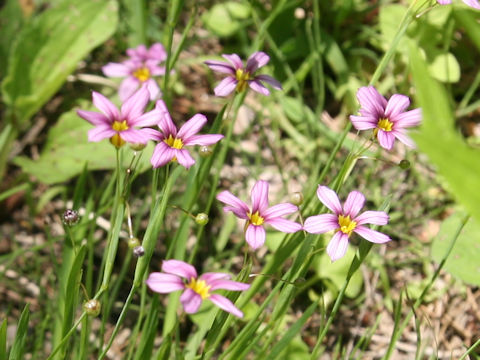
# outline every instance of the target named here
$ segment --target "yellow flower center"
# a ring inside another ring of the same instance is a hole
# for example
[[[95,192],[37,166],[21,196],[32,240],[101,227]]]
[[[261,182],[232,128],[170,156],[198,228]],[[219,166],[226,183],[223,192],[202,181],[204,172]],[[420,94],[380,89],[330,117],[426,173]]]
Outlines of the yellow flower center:
[[[124,121],[114,121],[112,124],[112,129],[117,132],[117,133],[110,138],[110,141],[115,147],[119,148],[125,144],[125,140],[124,140],[120,137],[119,132],[124,131],[129,129],[129,127],[126,120],[122,120]]]
[[[249,72],[246,72],[242,69],[237,69],[236,72],[236,79],[238,82],[236,87],[236,91],[238,92],[242,92],[246,90],[248,84],[248,80],[250,80],[251,79],[250,74]]]
[[[163,141],[169,146],[176,149],[182,149],[184,144],[183,143],[182,139],[176,138],[175,138],[170,134],[168,138]]]
[[[377,128],[382,130],[388,132],[392,131],[393,123],[386,118],[383,118],[379,120],[377,124]]]
[[[202,300],[204,300],[210,297],[210,295],[209,291],[211,287],[210,285],[207,285],[205,280],[200,280],[193,278],[192,277],[190,283],[187,284],[186,287],[191,289],[195,292],[201,296]]]
[[[259,226],[263,224],[264,222],[264,218],[261,216],[260,216],[258,211],[254,212],[256,213],[251,214],[250,212],[247,214],[250,220],[249,222],[254,225]]]
[[[338,229],[349,236],[356,227],[358,223],[352,220],[351,219],[349,215],[345,216],[343,215],[339,215],[338,218],[339,229]]]
[[[147,67],[143,67],[138,69],[133,72],[133,76],[137,78],[140,82],[144,82],[148,80],[150,77],[150,71]]]

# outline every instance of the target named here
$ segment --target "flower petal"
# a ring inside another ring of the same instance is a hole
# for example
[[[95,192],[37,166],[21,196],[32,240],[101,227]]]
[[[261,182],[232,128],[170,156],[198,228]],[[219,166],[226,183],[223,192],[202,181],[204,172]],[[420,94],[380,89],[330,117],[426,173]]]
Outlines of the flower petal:
[[[110,77],[125,77],[130,75],[130,71],[131,71],[129,67],[123,64],[119,63],[113,63],[111,62],[102,67],[102,71],[105,76]]]
[[[246,71],[250,73],[251,74],[255,73],[257,69],[262,67],[266,65],[269,61],[270,59],[268,55],[266,53],[262,52],[255,52],[248,58],[246,66]]]
[[[243,318],[243,312],[240,311],[230,300],[225,297],[221,295],[216,294],[212,294],[209,298],[209,300],[213,302],[216,306],[223,310],[228,312],[235,316],[240,317],[238,318]]]
[[[319,199],[326,207],[332,211],[337,215],[342,213],[342,208],[338,197],[334,190],[333,190],[326,186],[320,186],[320,184],[317,190],[317,195]]]
[[[350,119],[352,123],[353,126],[358,130],[367,130],[376,128],[376,127],[378,123],[378,119],[371,116],[360,116],[350,115]]]
[[[333,237],[330,241],[326,249],[327,253],[333,262],[341,258],[346,254],[348,243],[348,235],[343,233],[339,231]]]
[[[381,147],[385,148],[386,150],[390,150],[392,149],[394,144],[395,138],[394,134],[391,133],[393,132],[386,132],[380,129],[378,131],[377,138]]]
[[[216,96],[227,96],[232,92],[234,91],[236,87],[238,82],[235,78],[229,76],[224,79],[214,88],[214,92]]]
[[[105,114],[108,119],[112,122],[115,120],[119,120],[120,114],[117,108],[113,103],[100,93],[93,91],[92,94],[92,98],[94,106],[100,110],[101,112]]]
[[[265,82],[270,85],[274,88],[278,90],[282,90],[282,86],[281,83],[272,77],[268,75],[258,75],[254,78],[257,80],[259,80]]]
[[[162,95],[162,94],[159,87],[157,83],[154,79],[151,78],[146,81],[147,89],[149,93],[149,99],[153,101],[154,100],[155,100]]]
[[[358,226],[354,229],[354,233],[355,232],[367,240],[374,243],[385,243],[391,240],[392,239],[388,236],[384,234],[374,230],[368,228],[364,226]]]
[[[248,81],[248,84],[251,89],[266,96],[267,96],[271,93],[270,92],[263,84],[258,81],[254,79],[255,80]]]
[[[77,109],[77,115],[93,124],[94,125],[106,125],[110,127],[111,123],[111,121],[103,114],[96,112]]]
[[[396,116],[391,120],[394,121],[394,129],[397,129],[411,127],[420,125],[422,118],[422,113],[420,108],[418,108],[403,113]]]
[[[233,291],[241,291],[246,290],[250,288],[250,284],[228,280],[226,280],[221,279],[208,283],[211,284],[211,291],[218,290],[216,289],[221,289]]]
[[[325,233],[329,231],[333,230],[339,227],[338,220],[338,216],[331,214],[322,214],[320,215],[310,216],[305,220],[304,225],[304,230],[308,232],[308,233],[317,234]]]
[[[351,219],[354,219],[364,205],[365,201],[365,198],[363,194],[358,191],[353,191],[351,192],[350,192],[344,204],[343,209],[344,215],[349,215]]]
[[[126,78],[125,78],[120,85],[118,92],[120,100],[123,102],[127,100],[130,97],[136,92],[140,85],[140,82],[134,77],[130,76]]]
[[[163,100],[158,100],[156,103],[155,110],[159,110],[162,114],[159,119],[158,126],[160,129],[164,134],[166,138],[170,135],[174,137],[178,136],[177,135],[177,131],[176,127],[171,118],[167,108]]]
[[[139,129],[131,128],[130,129],[119,132],[119,136],[124,140],[129,143],[133,144],[142,143],[140,144],[145,144],[151,139],[147,136],[147,134],[142,133]]]
[[[180,297],[180,300],[184,308],[185,312],[190,314],[195,313],[197,312],[200,307],[202,303],[202,297],[197,293],[191,289],[187,288]]]
[[[115,135],[117,132],[114,130],[109,126],[100,125],[88,131],[88,141],[93,142],[97,142],[102,140],[106,138],[109,138]]]
[[[399,130],[392,132],[395,137],[400,141],[406,145],[412,148],[416,148],[416,144],[415,143],[409,136],[405,134],[405,131]]]
[[[410,104],[410,100],[409,97],[401,94],[395,94],[390,97],[390,98],[385,109],[385,115],[387,118],[391,118],[403,113]]]
[[[150,59],[154,59],[159,61],[160,62],[166,60],[167,54],[165,49],[163,45],[162,44],[157,42],[152,45],[148,50],[148,52],[147,57]]]
[[[224,211],[231,211],[238,217],[244,219],[248,219],[247,213],[250,211],[249,207],[242,201],[228,191],[223,191],[216,196],[216,199],[230,206],[224,207]]]
[[[275,218],[273,219],[265,220],[265,223],[270,225],[276,229],[277,230],[286,233],[293,233],[301,230],[302,229],[302,225],[293,221],[281,218]]]
[[[214,71],[222,73],[230,74],[231,75],[235,75],[235,68],[234,68],[230,65],[224,62],[218,61],[211,60],[203,62],[208,66],[208,67]]]
[[[134,120],[142,115],[146,106],[149,101],[149,93],[146,87],[147,86],[143,86],[125,101],[121,107],[121,118],[127,120],[127,124],[134,124],[130,121],[136,122]]]
[[[385,212],[381,211],[365,211],[353,220],[357,222],[357,226],[365,224],[384,225],[388,224],[389,218],[389,217]]]
[[[201,114],[195,114],[193,117],[183,124],[183,125],[179,130],[177,134],[177,137],[182,139],[183,140],[188,141],[188,138],[198,133],[202,127],[206,124],[207,120],[206,116],[205,116]]]
[[[156,146],[154,149],[153,154],[150,161],[151,161],[152,166],[155,168],[166,165],[169,162],[175,157],[175,150],[170,147],[163,141],[160,141]]]
[[[154,109],[130,121],[131,126],[136,126],[140,127],[158,125],[159,121],[160,123],[160,119],[163,115],[163,112],[157,109]]]
[[[206,145],[206,146],[215,144],[216,143],[221,140],[224,136],[219,134],[209,134],[207,135],[195,135],[188,138],[188,140],[184,141],[184,145],[188,146],[195,145]]]
[[[266,235],[264,228],[262,226],[258,226],[251,224],[247,227],[247,229],[245,234],[246,240],[246,241],[254,250],[260,247],[264,244]]]
[[[188,169],[195,164],[195,161],[191,156],[188,151],[189,150],[184,149],[178,150],[174,149],[175,153],[175,157],[177,158],[178,163]]]
[[[480,10],[480,2],[479,4],[478,0],[463,0],[464,3],[469,6],[473,8],[478,9]]]
[[[207,284],[209,284],[217,280],[223,279],[221,280],[227,280],[231,278],[232,277],[228,274],[224,273],[218,273],[208,272],[210,273],[205,273],[200,276],[199,278],[200,280],[204,280]]]
[[[193,266],[185,262],[180,260],[176,260],[172,259],[173,260],[163,260],[161,268],[163,272],[176,275],[189,280],[193,278],[197,278],[197,272]]]
[[[269,186],[268,182],[261,180],[256,182],[251,191],[252,213],[259,212],[262,216],[264,212],[268,207],[268,190]]]
[[[371,114],[377,116],[377,118],[384,115],[384,110],[387,104],[387,100],[381,95],[378,92],[372,85],[367,87],[361,87],[357,92],[357,98],[361,106],[361,110],[365,110]]]
[[[298,207],[290,203],[282,203],[273,206],[263,211],[261,215],[265,220],[265,221],[280,217],[286,215],[292,214],[298,210]]]
[[[158,272],[154,272],[149,275],[146,281],[147,286],[153,291],[160,293],[168,293],[179,290],[186,288],[181,278],[175,275],[162,273]]]
[[[233,66],[235,70],[242,68],[243,68],[243,63],[239,56],[236,54],[223,54],[222,57],[223,57],[229,61]]]

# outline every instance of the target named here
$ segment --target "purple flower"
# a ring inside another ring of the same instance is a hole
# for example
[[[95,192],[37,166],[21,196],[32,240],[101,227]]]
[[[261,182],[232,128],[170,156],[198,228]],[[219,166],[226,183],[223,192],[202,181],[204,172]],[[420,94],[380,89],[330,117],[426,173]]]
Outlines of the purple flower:
[[[269,90],[264,86],[262,82],[266,82],[274,88],[278,90],[282,89],[280,82],[267,75],[255,75],[255,72],[260,68],[266,65],[269,61],[269,56],[263,52],[255,52],[248,58],[246,66],[244,67],[241,58],[236,54],[225,54],[221,55],[230,63],[219,61],[205,61],[205,64],[215,71],[229,75],[224,79],[215,87],[214,92],[216,96],[227,96],[233,91],[241,92],[245,91],[248,85],[251,89],[264,95],[270,95]]]
[[[206,124],[207,120],[205,116],[201,114],[196,114],[181,127],[178,132],[171,118],[165,103],[160,99],[156,104],[155,110],[161,113],[160,119],[158,123],[161,133],[157,138],[159,142],[155,148],[151,159],[151,163],[154,168],[162,166],[171,161],[178,161],[178,163],[188,169],[196,162],[190,155],[184,146],[199,145],[213,145],[223,138],[224,136],[220,134],[200,135],[196,135],[201,128]]]
[[[130,97],[142,84],[146,84],[150,95],[150,100],[156,99],[160,94],[160,88],[152,76],[165,75],[165,67],[157,65],[166,59],[166,53],[163,47],[160,43],[156,43],[147,50],[145,46],[141,45],[134,49],[128,49],[127,54],[131,57],[121,63],[109,63],[101,68],[103,72],[107,77],[125,77],[120,86],[119,91],[119,97],[123,102]]]
[[[162,272],[155,272],[151,273],[146,281],[151,290],[160,293],[170,293],[179,290],[184,290],[180,300],[186,313],[196,313],[204,300],[208,299],[221,309],[241,318],[243,317],[243,313],[228,299],[221,295],[211,293],[219,289],[234,291],[243,291],[248,289],[251,285],[230,280],[230,275],[222,273],[206,273],[198,277],[194,267],[182,261],[176,260],[167,260],[162,262]]]
[[[388,101],[372,86],[360,88],[357,93],[357,98],[361,107],[359,110],[360,116],[351,115],[350,119],[357,130],[361,130],[374,129],[374,133],[377,137],[380,145],[387,150],[392,150],[396,138],[408,146],[415,147],[413,140],[406,134],[406,128],[419,125],[421,121],[421,109],[418,108],[410,111],[404,111],[410,105],[410,101],[407,96],[399,94],[394,94]]]
[[[357,191],[350,192],[342,208],[337,193],[326,186],[319,186],[317,190],[317,195],[321,202],[335,214],[323,214],[309,217],[305,221],[304,226],[304,230],[310,233],[317,234],[325,233],[335,229],[335,233],[327,247],[327,252],[333,262],[345,256],[350,235],[354,232],[358,234],[367,240],[374,243],[384,243],[391,240],[388,236],[384,234],[364,226],[364,224],[385,225],[388,223],[389,217],[384,211],[366,211],[359,215],[359,212],[364,205],[365,201],[364,195]]]
[[[88,135],[88,140],[94,142],[102,141],[102,139],[109,138],[111,143],[118,148],[122,146],[127,142],[134,144],[145,144],[150,140],[159,137],[159,132],[149,128],[138,129],[135,127],[143,127],[157,124],[161,115],[160,111],[156,109],[146,113],[143,112],[149,100],[149,93],[145,86],[144,86],[134,94],[128,100],[124,102],[119,112],[117,107],[104,96],[94,91],[92,93],[93,105],[102,112],[101,113],[83,110],[77,110],[77,114],[84,119],[95,125],[94,129],[89,130]]]
[[[480,4],[478,0],[462,0],[465,4],[473,8],[478,9],[480,10]],[[451,4],[451,0],[437,0],[438,3],[442,5],[444,5]]]
[[[281,217],[293,213],[298,210],[297,206],[289,203],[284,203],[275,205],[269,208],[268,199],[268,182],[260,180],[256,182],[251,191],[251,197],[252,207],[251,209],[242,201],[228,191],[223,191],[217,195],[217,199],[229,206],[223,208],[224,212],[231,211],[238,217],[247,220],[245,234],[246,241],[254,250],[264,245],[266,234],[263,225],[269,224],[278,230],[287,233],[292,233],[301,230],[302,226],[295,222],[283,218]]]

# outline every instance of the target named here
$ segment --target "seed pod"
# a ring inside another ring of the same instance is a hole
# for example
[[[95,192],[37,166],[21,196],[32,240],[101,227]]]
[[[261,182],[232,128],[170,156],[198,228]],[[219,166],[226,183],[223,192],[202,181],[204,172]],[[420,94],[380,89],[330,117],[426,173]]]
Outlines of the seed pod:
[[[78,222],[80,218],[77,211],[76,210],[68,209],[63,213],[63,223],[68,226],[72,226],[78,223]]]
[[[209,218],[207,214],[203,213],[199,213],[195,218],[195,222],[199,225],[203,226],[207,224],[209,220]]]
[[[98,316],[101,310],[101,304],[98,300],[94,299],[91,299],[84,303],[83,307],[85,312],[90,316]]]
[[[134,144],[130,144],[130,148],[135,151],[139,151],[143,150],[146,146],[146,144],[140,143],[132,143]]]
[[[206,146],[201,146],[199,150],[199,155],[202,157],[209,157],[213,152],[210,147]]]
[[[128,247],[131,249],[133,249],[139,246],[140,246],[140,242],[138,238],[134,237],[128,239]]]
[[[399,164],[398,164],[401,169],[405,170],[410,168],[410,162],[408,160],[404,159],[402,160],[401,160]]]
[[[297,206],[301,205],[303,202],[304,198],[302,193],[300,192],[295,192],[291,194],[290,199],[291,203]]]

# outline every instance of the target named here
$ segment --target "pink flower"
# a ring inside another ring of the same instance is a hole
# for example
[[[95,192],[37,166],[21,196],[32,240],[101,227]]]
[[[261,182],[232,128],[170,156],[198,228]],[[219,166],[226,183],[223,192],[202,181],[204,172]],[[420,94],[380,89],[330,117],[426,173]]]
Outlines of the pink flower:
[[[326,186],[319,186],[317,190],[317,195],[321,202],[329,209],[335,213],[312,216],[306,219],[304,225],[304,230],[310,233],[317,234],[325,233],[335,229],[335,233],[327,247],[327,252],[333,262],[345,256],[350,235],[354,232],[358,234],[367,240],[374,243],[384,243],[391,240],[387,235],[363,226],[364,224],[385,225],[388,223],[389,217],[384,211],[366,211],[359,215],[359,212],[364,205],[365,201],[364,195],[357,191],[350,192],[342,208],[337,193]]]
[[[478,9],[480,10],[480,4],[478,0],[462,0],[465,4],[473,8]],[[437,0],[438,3],[442,5],[444,5],[451,4],[451,0]]]
[[[217,195],[217,199],[229,206],[223,208],[224,212],[231,211],[238,217],[247,220],[245,235],[247,243],[255,250],[264,244],[266,235],[263,225],[269,224],[278,230],[287,233],[292,233],[301,230],[302,226],[295,222],[282,218],[282,216],[294,213],[298,210],[297,206],[289,203],[284,203],[275,205],[269,208],[268,199],[268,182],[260,180],[256,182],[251,191],[251,198],[252,206],[251,210],[244,202],[240,200],[228,191],[223,191]]]
[[[248,85],[251,89],[264,95],[270,95],[269,90],[264,86],[262,82],[266,82],[274,88],[278,90],[282,89],[280,82],[267,75],[255,75],[255,72],[260,68],[266,65],[269,61],[269,56],[263,52],[255,52],[248,58],[246,66],[244,67],[241,58],[236,54],[225,54],[221,55],[230,63],[219,61],[205,61],[205,64],[215,71],[229,75],[224,79],[215,87],[214,92],[216,96],[227,96],[233,91],[241,92],[245,91]]]
[[[204,300],[208,299],[221,309],[241,318],[243,317],[243,313],[228,299],[221,295],[211,293],[219,289],[234,291],[243,291],[248,289],[251,285],[230,280],[230,275],[222,273],[206,273],[198,277],[194,267],[182,261],[176,260],[167,260],[162,262],[162,272],[154,272],[150,274],[146,282],[150,289],[159,293],[170,293],[179,290],[184,290],[180,300],[186,313],[196,313]]]
[[[94,142],[102,141],[101,140],[109,137],[111,143],[118,148],[122,146],[127,142],[134,144],[145,144],[150,140],[159,137],[159,132],[149,128],[138,129],[135,127],[143,127],[157,124],[161,115],[161,111],[153,110],[144,114],[144,110],[149,100],[149,93],[145,86],[144,86],[123,103],[120,110],[104,96],[94,91],[92,94],[93,103],[102,113],[83,110],[77,110],[77,114],[84,119],[95,125],[94,129],[89,130],[88,135],[88,140]]]
[[[206,124],[207,120],[205,116],[201,114],[196,114],[182,126],[178,132],[171,118],[165,103],[160,99],[156,104],[155,110],[161,113],[160,119],[158,123],[161,133],[157,138],[159,142],[155,148],[151,159],[151,163],[154,168],[162,166],[171,161],[178,161],[178,163],[188,169],[196,162],[190,155],[184,146],[199,145],[213,145],[223,138],[224,136],[220,134],[200,135],[196,135],[201,128]]]
[[[131,57],[121,63],[109,63],[101,68],[103,72],[107,77],[125,77],[120,86],[119,91],[119,97],[123,102],[130,97],[142,84],[146,84],[150,95],[150,100],[156,99],[160,94],[160,89],[157,83],[152,77],[165,74],[165,67],[157,65],[166,59],[166,53],[163,47],[160,43],[156,43],[147,50],[145,46],[141,45],[134,49],[128,49],[127,54]]]
[[[392,150],[396,138],[408,146],[415,147],[413,140],[406,134],[406,128],[419,125],[421,121],[421,109],[417,108],[406,112],[405,109],[411,104],[409,99],[406,95],[394,94],[388,101],[372,86],[360,88],[357,93],[357,98],[361,107],[359,110],[360,116],[351,115],[350,119],[357,130],[361,130],[374,129],[374,133],[377,137],[380,145],[387,150]]]

